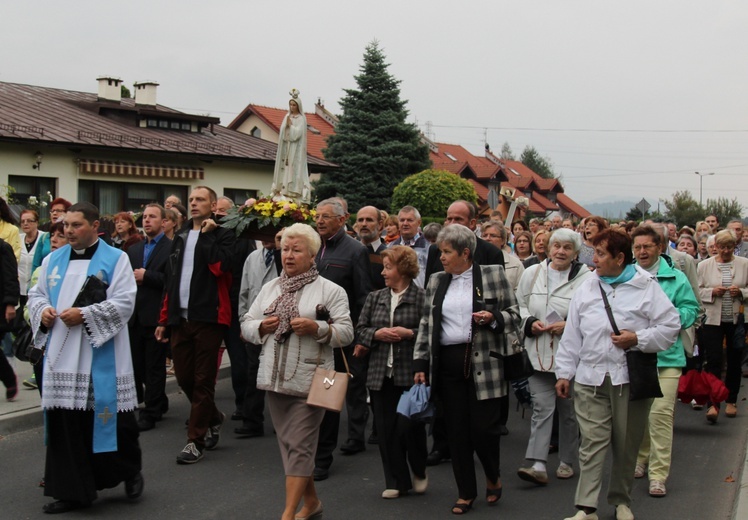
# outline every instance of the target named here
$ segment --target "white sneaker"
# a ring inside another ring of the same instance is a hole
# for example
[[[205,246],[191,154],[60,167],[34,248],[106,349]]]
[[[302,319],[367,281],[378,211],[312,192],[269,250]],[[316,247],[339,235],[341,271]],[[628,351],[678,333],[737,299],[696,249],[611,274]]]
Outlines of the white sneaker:
[[[594,512],[588,514],[583,510],[578,510],[576,514],[572,517],[565,518],[564,520],[598,520],[598,515]]]
[[[616,520],[634,520],[634,516],[632,512],[628,506],[623,504],[616,505]]]

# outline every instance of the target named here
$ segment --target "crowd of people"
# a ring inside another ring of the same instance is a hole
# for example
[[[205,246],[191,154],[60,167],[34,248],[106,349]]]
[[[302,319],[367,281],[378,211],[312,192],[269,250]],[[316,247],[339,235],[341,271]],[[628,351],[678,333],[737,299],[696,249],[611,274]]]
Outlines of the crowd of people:
[[[4,331],[13,331],[24,314],[33,332],[32,346],[42,358],[24,385],[40,391],[48,435],[44,474],[45,512],[53,514],[90,506],[100,490],[124,483],[127,497],[137,499],[144,491],[139,434],[154,429],[170,408],[165,384],[169,365],[190,406],[185,445],[175,454],[177,464],[192,465],[218,447],[227,420],[236,421],[235,435],[246,438],[264,436],[266,403],[280,450],[286,481],[282,520],[321,518],[324,509],[314,483],[329,478],[336,450],[350,457],[377,443],[382,463],[384,500],[428,491],[428,467],[451,459],[457,497],[449,511],[468,515],[480,493],[474,455],[481,463],[485,504],[496,507],[502,497],[501,436],[506,434],[510,392],[522,384],[509,383],[503,366],[514,336],[522,339],[533,372],[526,381],[532,413],[525,464],[516,470],[517,477],[540,487],[549,485],[549,453],[558,450],[557,479],[578,478],[572,520],[596,520],[607,450],[612,453],[607,499],[619,520],[632,519],[631,490],[634,479],[648,477],[651,497],[665,497],[672,458],[673,422],[679,377],[687,370],[703,370],[725,380],[726,402],[706,402],[706,422],[737,417],[741,376],[748,377],[743,302],[748,295],[748,232],[739,219],[728,222],[723,230],[713,214],[692,227],[651,221],[611,223],[595,215],[576,223],[559,215],[504,225],[502,213],[494,212],[481,222],[475,205],[461,199],[449,205],[445,222],[424,224],[417,208],[407,205],[392,215],[372,206],[360,208],[352,224],[345,199],[331,198],[316,203],[315,225],[295,224],[259,241],[236,236],[220,222],[235,204],[206,186],[196,186],[184,206],[177,196],[146,205],[137,219],[127,212],[115,214],[108,232],[95,205],[57,198],[50,205],[50,220],[41,227],[38,212],[25,208],[17,221],[6,202],[0,198],[0,277]],[[346,438],[339,443],[340,413],[306,404],[317,367],[351,374],[345,398]],[[655,356],[661,397],[638,398],[629,374],[637,353]],[[397,413],[402,395],[428,387],[434,418],[426,420]],[[224,350],[230,358],[234,410],[218,410],[215,397],[217,372]],[[0,357],[0,375],[9,401],[17,397],[19,382],[4,352]]]

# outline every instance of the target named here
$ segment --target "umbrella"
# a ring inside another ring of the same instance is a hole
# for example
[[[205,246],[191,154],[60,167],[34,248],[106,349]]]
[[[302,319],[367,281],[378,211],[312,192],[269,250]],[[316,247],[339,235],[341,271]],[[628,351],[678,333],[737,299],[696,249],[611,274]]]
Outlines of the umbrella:
[[[397,407],[397,413],[414,420],[426,420],[434,415],[434,405],[429,401],[431,388],[424,384],[415,384],[410,389],[402,394]]]
[[[681,402],[690,403],[693,399],[696,403],[704,405],[707,401],[717,404],[725,400],[728,396],[729,392],[722,381],[714,375],[705,371],[692,370],[680,377],[678,389],[678,397]]]

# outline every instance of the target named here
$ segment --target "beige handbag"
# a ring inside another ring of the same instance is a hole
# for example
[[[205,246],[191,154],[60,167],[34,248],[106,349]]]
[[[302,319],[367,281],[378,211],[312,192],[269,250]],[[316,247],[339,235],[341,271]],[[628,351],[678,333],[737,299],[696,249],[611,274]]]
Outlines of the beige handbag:
[[[306,402],[310,406],[316,407],[335,412],[341,412],[345,399],[348,386],[348,381],[351,376],[344,350],[341,347],[341,351],[346,369],[345,373],[338,372],[334,369],[326,369],[319,366],[321,358],[321,347],[320,353],[310,389]],[[334,330],[332,326],[330,330]]]

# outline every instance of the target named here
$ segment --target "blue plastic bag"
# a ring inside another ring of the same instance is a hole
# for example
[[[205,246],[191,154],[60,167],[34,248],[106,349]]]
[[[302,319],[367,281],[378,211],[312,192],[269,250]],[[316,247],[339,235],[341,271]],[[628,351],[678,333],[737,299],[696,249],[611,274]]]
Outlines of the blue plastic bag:
[[[424,421],[430,418],[434,415],[434,407],[430,400],[430,394],[431,388],[424,384],[414,384],[410,389],[402,394],[397,407],[397,413],[414,420]]]

